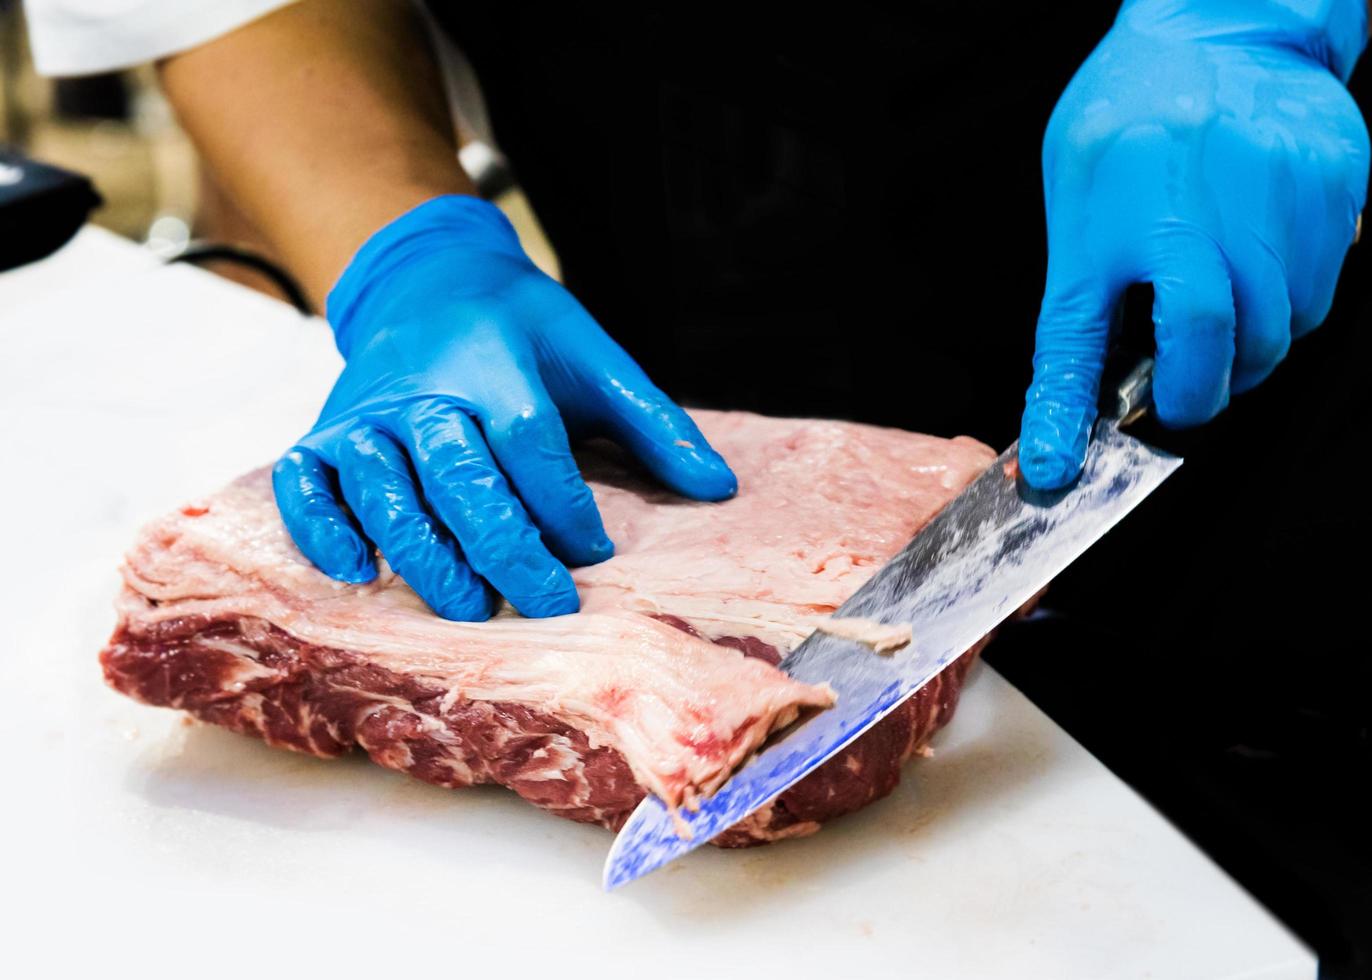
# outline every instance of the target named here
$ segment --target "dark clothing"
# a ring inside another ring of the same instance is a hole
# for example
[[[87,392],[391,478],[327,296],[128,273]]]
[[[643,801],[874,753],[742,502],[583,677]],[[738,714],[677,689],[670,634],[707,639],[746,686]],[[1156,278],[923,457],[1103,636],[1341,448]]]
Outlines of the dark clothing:
[[[566,5],[523,15],[451,7],[453,30],[484,83],[496,133],[561,256],[567,282],[579,298],[669,392],[688,403],[865,419],[944,433],[971,429],[992,442],[1007,443],[1015,433],[1017,404],[1025,386],[1044,260],[1038,155],[1042,127],[1053,98],[1111,19],[1103,8],[1087,25],[1073,19],[1075,39],[1053,69],[1040,72],[1021,39],[1038,14],[1008,13],[969,43],[967,18],[951,0],[934,13],[907,3],[898,14],[859,4],[839,23],[742,15],[737,8],[692,4],[686,17],[652,9],[600,14]],[[1001,296],[987,304],[988,280]]]
[[[435,3],[434,10],[472,60],[484,86],[497,136],[557,248],[571,290],[667,391],[688,404],[860,419],[948,435],[967,432],[1001,448],[1016,436],[1046,260],[1039,154],[1042,131],[1059,91],[1114,18],[1114,3],[1006,4],[1000,12],[958,1],[847,5],[823,19],[692,4],[677,12]],[[1194,433],[1146,433],[1188,457],[1180,473],[1056,584],[1045,605],[1054,614],[1009,630],[991,654],[995,664],[1117,772],[1143,792],[1322,954],[1327,977],[1372,974],[1372,861],[1366,788],[1372,779],[1371,671],[1358,610],[1372,538],[1351,459],[1369,420],[1365,378],[1372,311],[1372,260],[1366,244],[1351,255],[1333,315],[1258,392],[1240,397],[1218,422]]]

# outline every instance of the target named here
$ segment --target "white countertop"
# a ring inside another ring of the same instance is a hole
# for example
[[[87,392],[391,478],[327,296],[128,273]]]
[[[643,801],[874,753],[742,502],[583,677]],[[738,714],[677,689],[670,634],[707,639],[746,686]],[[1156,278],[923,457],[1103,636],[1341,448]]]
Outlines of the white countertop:
[[[96,655],[112,625],[117,559],[141,522],[274,457],[309,425],[339,364],[325,327],[277,303],[188,267],[164,268],[131,244],[90,228],[53,259],[0,276],[0,512],[9,553],[0,573],[0,730],[10,751],[0,825],[0,972],[16,977],[62,975],[61,966],[80,966],[91,976],[444,976],[643,977],[776,975],[1084,980],[1143,978],[1310,980],[1315,958],[1152,809],[990,668],[981,667],[953,724],[935,741],[936,757],[913,763],[896,795],[809,838],[746,852],[702,851],[612,896],[598,889],[609,834],[547,816],[497,788],[445,792],[356,759],[329,762],[300,757],[124,699],[102,687]]]

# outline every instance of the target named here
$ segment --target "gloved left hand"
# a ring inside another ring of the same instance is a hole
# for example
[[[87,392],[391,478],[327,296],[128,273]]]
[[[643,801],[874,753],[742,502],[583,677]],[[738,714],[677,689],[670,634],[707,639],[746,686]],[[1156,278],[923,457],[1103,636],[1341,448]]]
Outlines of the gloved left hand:
[[[1162,423],[1181,427],[1207,421],[1226,406],[1231,394],[1262,382],[1285,355],[1292,340],[1324,320],[1368,190],[1369,145],[1361,114],[1343,85],[1367,40],[1366,0],[1127,0],[1110,32],[1075,75],[1050,119],[1042,148],[1049,245],[1049,267],[1019,448],[1021,471],[1030,484],[1045,489],[1067,485],[1080,471],[1096,411],[1098,389],[1116,306],[1127,285],[1150,282],[1154,292],[1154,408]]]
[[[276,466],[273,485],[284,522],[301,551],[330,576],[359,583],[376,576],[372,544],[437,613],[453,620],[485,620],[495,607],[492,588],[528,617],[576,612],[579,600],[566,565],[597,563],[614,552],[591,494],[569,448],[569,433],[604,434],[620,442],[669,488],[698,500],[720,500],[738,488],[733,473],[684,412],[662,393],[564,288],[536,268],[523,251],[512,226],[494,206],[471,197],[449,196],[431,199],[380,230],[361,248],[328,298],[328,315],[346,364],[314,427]]]

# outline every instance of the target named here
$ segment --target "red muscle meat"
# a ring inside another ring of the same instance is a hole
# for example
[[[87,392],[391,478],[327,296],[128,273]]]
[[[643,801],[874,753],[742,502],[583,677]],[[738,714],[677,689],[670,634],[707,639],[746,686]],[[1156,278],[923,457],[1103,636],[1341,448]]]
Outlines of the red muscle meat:
[[[616,829],[648,790],[679,806],[712,792],[772,731],[833,702],[829,689],[795,682],[775,665],[995,457],[987,447],[966,438],[948,440],[859,424],[700,411],[692,414],[740,476],[740,494],[722,505],[686,502],[653,485],[613,447],[598,446],[579,454],[617,553],[602,564],[573,571],[583,605],[576,615],[529,621],[504,608],[486,624],[441,621],[388,569],[366,586],[339,584],[314,569],[292,545],[275,511],[267,471],[257,471],[149,526],[127,556],[116,631],[100,657],[108,684],[141,702],[172,707],[280,747],[331,758],[361,747],[375,762],[447,788],[493,782],[558,815]],[[950,718],[974,649],[873,730],[762,811],[716,838],[718,845],[738,846],[813,832],[824,821],[885,796],[897,783],[902,763]]]

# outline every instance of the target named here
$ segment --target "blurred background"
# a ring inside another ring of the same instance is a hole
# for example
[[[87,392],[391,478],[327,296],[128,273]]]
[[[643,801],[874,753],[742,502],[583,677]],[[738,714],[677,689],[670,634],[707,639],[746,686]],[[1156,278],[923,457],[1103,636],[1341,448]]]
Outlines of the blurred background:
[[[168,259],[180,258],[282,299],[290,299],[286,276],[279,268],[273,276],[254,266],[276,264],[265,244],[224,203],[158,88],[155,69],[150,65],[123,72],[64,79],[41,78],[33,70],[20,0],[0,0],[0,143],[37,160],[82,174],[92,181],[104,200],[91,216],[92,223],[146,245]],[[539,266],[557,278],[560,272],[556,255],[502,159],[463,119],[454,117],[462,147],[460,160],[484,193],[511,218],[527,251]],[[469,78],[456,80],[454,97],[480,98]],[[452,64],[451,52],[440,52],[448,72],[469,73],[465,63]],[[484,126],[482,108],[475,107],[477,123]]]
[[[199,200],[197,160],[192,146],[176,125],[168,105],[158,92],[152,67],[123,73],[57,81],[39,78],[32,70],[20,2],[0,0],[0,140],[34,157],[90,176],[106,200],[91,218],[95,223],[132,239],[185,244]]]

